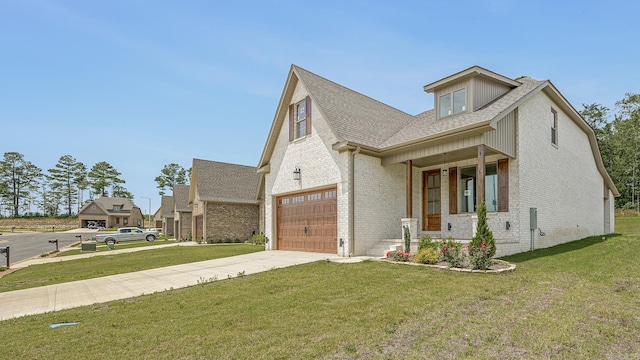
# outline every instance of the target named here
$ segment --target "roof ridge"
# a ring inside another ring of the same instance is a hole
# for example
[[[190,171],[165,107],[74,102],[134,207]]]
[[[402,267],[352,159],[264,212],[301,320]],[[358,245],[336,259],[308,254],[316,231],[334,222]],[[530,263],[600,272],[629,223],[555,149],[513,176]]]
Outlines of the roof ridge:
[[[333,81],[322,76],[314,73],[299,66],[292,64],[295,69],[301,70],[307,73],[339,87],[369,99],[382,105],[389,108],[402,113],[409,116],[414,116],[410,114],[395,107],[385,103],[370,96],[369,96]]]
[[[192,161],[199,161],[213,163],[221,164],[238,166],[254,168],[255,170],[255,166],[253,165],[247,165],[234,163],[219,161],[210,160],[195,158],[193,158]]]

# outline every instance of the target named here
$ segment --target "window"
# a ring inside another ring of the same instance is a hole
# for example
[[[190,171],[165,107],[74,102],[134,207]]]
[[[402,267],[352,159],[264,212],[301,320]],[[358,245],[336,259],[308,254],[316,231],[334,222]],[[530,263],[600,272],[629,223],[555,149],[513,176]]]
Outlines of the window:
[[[126,225],[128,224],[128,218],[126,217],[124,218],[123,219],[123,224]]]
[[[322,197],[322,193],[316,193],[314,194],[308,194],[307,197],[307,201],[320,200]]]
[[[302,101],[289,105],[289,142],[294,141],[294,140],[311,134],[311,100],[310,96],[306,96]]]
[[[440,96],[439,101],[439,117],[441,118],[461,112],[466,111],[466,90],[467,89],[463,88],[444,95]]]
[[[551,112],[550,122],[551,128],[551,142],[552,144],[557,146],[558,142],[557,141],[557,127],[558,123],[557,112],[552,109]]]
[[[331,198],[335,198],[337,195],[337,191],[335,190],[331,190],[333,191],[326,191],[324,197],[325,195],[325,199]]]
[[[117,211],[121,210],[123,206],[121,205],[113,205],[113,211]]]
[[[306,134],[306,101],[303,101],[295,105],[296,112],[295,125],[295,138],[299,138],[305,136]]]
[[[460,212],[465,213],[476,212],[476,206],[475,206],[477,198],[476,193],[476,166],[465,168],[460,169]],[[499,194],[498,189],[498,178],[497,165],[493,163],[485,165],[485,202],[487,207],[487,211],[492,212],[498,211],[498,198]]]
[[[302,195],[300,196],[298,196],[292,197],[292,203],[297,203],[304,202],[304,196]]]

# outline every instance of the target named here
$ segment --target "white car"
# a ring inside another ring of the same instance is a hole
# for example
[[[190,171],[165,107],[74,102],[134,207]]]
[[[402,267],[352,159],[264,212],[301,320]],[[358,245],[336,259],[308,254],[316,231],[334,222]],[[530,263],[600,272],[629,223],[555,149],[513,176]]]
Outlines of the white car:
[[[145,230],[135,227],[124,227],[118,229],[115,233],[99,234],[94,237],[96,242],[113,243],[125,241],[138,240],[146,240],[150,242],[155,241],[159,235],[157,231],[151,230]]]

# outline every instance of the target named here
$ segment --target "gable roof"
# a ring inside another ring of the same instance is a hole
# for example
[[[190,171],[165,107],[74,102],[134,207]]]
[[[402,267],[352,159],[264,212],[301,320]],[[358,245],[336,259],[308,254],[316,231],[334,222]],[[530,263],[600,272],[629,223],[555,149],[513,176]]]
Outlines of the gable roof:
[[[465,131],[489,131],[496,128],[497,122],[533,95],[543,91],[562,107],[573,121],[587,134],[596,164],[608,188],[618,197],[619,193],[603,164],[594,132],[575,109],[548,80],[541,81],[526,77],[514,80],[478,66],[474,66],[424,86],[424,91],[433,92],[442,86],[474,76],[479,76],[509,87],[512,89],[476,111],[463,113],[448,117],[445,121],[436,121],[434,109],[413,116],[312,73],[292,64],[258,167],[259,172],[268,165],[292,97],[299,80],[303,84],[316,107],[322,114],[338,140],[333,149],[340,149],[359,146],[374,154],[382,155],[386,152],[410,145],[423,144]]]
[[[190,212],[193,210],[189,206],[189,195],[190,185],[185,185],[177,184],[173,186],[173,205],[176,212]]]
[[[110,215],[122,214],[124,212],[131,212],[134,208],[138,208],[131,200],[126,198],[112,197],[100,197],[89,202],[84,205],[81,209],[79,213],[84,212],[90,205],[94,204],[98,206],[105,214]],[[122,209],[118,211],[113,211],[114,205],[122,206]]]
[[[173,196],[162,195],[161,199],[160,214],[161,216],[166,218],[171,217],[173,217]]]
[[[257,204],[256,193],[261,175],[257,174],[254,167],[199,159],[193,158],[191,184],[195,184],[195,189],[201,201],[208,201],[238,203],[253,204]],[[192,202],[194,198],[194,191],[190,191],[189,198],[189,202]]]

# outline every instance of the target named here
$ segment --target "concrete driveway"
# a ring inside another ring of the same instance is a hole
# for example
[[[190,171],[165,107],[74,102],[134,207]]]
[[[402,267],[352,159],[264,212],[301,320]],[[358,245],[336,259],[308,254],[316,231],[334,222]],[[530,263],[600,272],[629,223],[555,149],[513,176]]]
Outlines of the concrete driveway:
[[[9,292],[0,293],[0,320],[27,315],[36,314],[105,302],[195,285],[203,281],[225,280],[229,277],[235,277],[240,273],[247,275],[274,269],[313,262],[326,259],[337,259],[338,255],[287,251],[264,251],[255,253],[205,261],[90,279]]]

